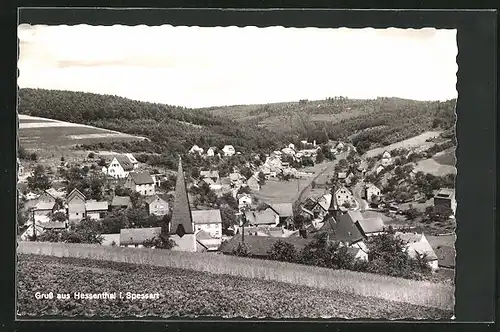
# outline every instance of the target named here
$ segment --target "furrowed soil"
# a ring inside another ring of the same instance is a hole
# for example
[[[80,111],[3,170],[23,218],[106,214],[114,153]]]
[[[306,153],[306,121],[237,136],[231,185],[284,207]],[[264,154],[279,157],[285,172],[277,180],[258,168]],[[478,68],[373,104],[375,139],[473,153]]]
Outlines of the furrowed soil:
[[[166,318],[172,317],[275,318],[329,318],[350,319],[354,318],[419,319],[450,319],[453,312],[403,303],[383,300],[340,292],[268,281],[171,268],[167,268],[84,259],[19,254],[17,269],[17,315],[26,318],[33,316],[60,316],[145,317],[150,316]],[[78,300],[73,298],[73,292],[93,293],[110,292],[159,293],[159,299]],[[36,300],[35,292],[70,293],[70,300],[49,299]]]

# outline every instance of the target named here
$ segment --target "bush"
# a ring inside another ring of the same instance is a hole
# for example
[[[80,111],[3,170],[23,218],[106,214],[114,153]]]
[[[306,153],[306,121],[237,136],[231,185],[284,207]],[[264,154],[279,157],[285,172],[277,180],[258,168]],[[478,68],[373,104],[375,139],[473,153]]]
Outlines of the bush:
[[[249,255],[248,248],[246,244],[241,242],[238,245],[238,247],[232,251],[233,255],[243,257],[248,257]]]
[[[285,241],[279,240],[273,246],[267,253],[269,259],[274,260],[293,263],[297,261],[298,257],[298,253],[294,245]]]

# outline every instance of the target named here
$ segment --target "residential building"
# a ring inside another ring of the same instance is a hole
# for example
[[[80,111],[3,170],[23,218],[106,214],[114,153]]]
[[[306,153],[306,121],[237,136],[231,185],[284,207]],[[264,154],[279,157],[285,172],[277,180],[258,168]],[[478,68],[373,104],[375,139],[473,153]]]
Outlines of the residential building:
[[[285,225],[289,224],[289,222],[293,220],[293,204],[291,203],[276,203],[271,205],[271,207],[277,214],[278,212],[279,220],[279,224],[281,225]]]
[[[197,243],[195,232],[195,228],[191,212],[185,181],[185,177],[182,165],[182,160],[179,158],[178,172],[175,190],[175,195],[171,221],[169,224],[169,238],[173,240],[176,245],[171,249],[175,251],[184,251],[193,252],[197,251],[201,247]]]
[[[234,172],[229,174],[229,178],[231,182],[234,186],[240,186],[246,182],[246,181],[245,177],[238,172]]]
[[[231,156],[235,155],[236,152],[234,147],[231,145],[225,145],[222,151],[224,154],[224,156]]]
[[[362,235],[366,238],[370,236],[378,235],[384,233],[386,230],[385,225],[383,221],[380,217],[370,218],[365,218],[361,217],[363,218],[357,220],[353,220],[355,224],[358,228]]]
[[[344,186],[340,186],[336,191],[335,189],[335,197],[338,205],[341,206],[345,206],[347,203],[349,206],[353,206],[356,204],[354,198],[353,194],[345,187]]]
[[[454,189],[444,188],[443,187],[434,197],[434,206],[439,209],[440,208],[448,208],[452,210],[453,216],[456,212],[456,206],[455,193]]]
[[[199,243],[209,251],[217,250],[222,242],[222,222],[220,210],[204,210],[192,211],[192,219],[195,227],[196,237],[197,242]]]
[[[149,173],[145,172],[131,172],[128,176],[126,181],[124,187],[128,188],[134,192],[137,192],[144,196],[150,196],[155,194],[155,182]]]
[[[383,165],[379,165],[376,169],[376,173],[377,175],[381,173],[385,168]]]
[[[320,228],[320,232],[327,232],[329,235],[329,240],[333,241],[337,241],[349,246],[364,240],[363,236],[359,230],[356,226],[353,221],[358,218],[357,214],[362,215],[357,211],[349,211],[342,214],[338,214],[335,216],[331,216],[326,219],[323,226]]]
[[[406,233],[396,232],[394,236],[397,238],[402,240],[405,244],[405,249],[408,253],[410,257],[414,258],[419,257],[425,257],[425,259],[433,271],[438,270],[439,266],[438,258],[432,247],[428,241],[424,234],[410,233]]]
[[[347,176],[347,173],[345,172],[339,172],[337,176],[338,179],[341,180],[345,180]]]
[[[206,178],[210,178],[214,180],[215,181],[220,179],[219,172],[216,170],[209,170],[207,171],[200,171],[200,178],[202,179]]]
[[[46,190],[37,197],[37,202],[54,203],[55,203],[56,199],[48,190]]]
[[[280,218],[278,213],[269,206],[269,207],[259,211],[258,210],[252,211],[246,211],[244,212],[247,225],[252,226],[264,225],[271,226],[278,226],[280,222]]]
[[[127,209],[132,208],[132,203],[130,197],[126,196],[114,196],[112,200],[111,207],[112,210],[121,209]]]
[[[89,217],[90,219],[99,220],[103,218],[105,218],[104,217],[108,211],[108,202],[106,201],[100,202],[93,200],[88,200],[85,204],[85,216]]]
[[[250,189],[254,191],[259,191],[260,189],[259,179],[258,179],[256,175],[254,175],[247,180],[247,184]]]
[[[129,153],[125,153],[125,155],[129,160],[132,164],[133,165],[133,169],[137,169],[139,165],[139,163],[135,157],[134,158],[133,154]]]
[[[341,152],[342,151],[346,148],[345,147],[344,143],[340,142],[339,142],[336,147],[337,151]]]
[[[244,207],[250,207],[252,204],[252,199],[251,195],[245,194],[240,194],[238,196],[237,195],[239,207],[240,209]]]
[[[368,202],[372,202],[373,198],[376,197],[380,197],[381,193],[381,191],[379,188],[372,184],[367,184],[365,187],[365,198]]]
[[[195,154],[202,155],[204,151],[205,150],[196,145],[194,145],[189,151],[190,154]]]
[[[217,151],[217,147],[209,147],[209,148],[206,153],[208,157],[212,157],[215,156],[215,155]]]
[[[85,216],[86,209],[85,208],[85,204],[86,200],[85,195],[75,188],[68,195],[66,199],[67,202],[68,216],[70,222],[74,221],[78,221],[82,220]]]
[[[55,202],[51,202],[39,201],[35,206],[33,213],[34,218],[35,222],[40,223],[47,223],[51,221],[51,218],[56,209],[55,204]]]
[[[285,147],[287,148],[284,148],[280,151],[285,155],[294,156],[295,154],[295,150],[289,147]]]
[[[120,233],[115,233],[111,234],[101,234],[103,240],[101,244],[101,245],[106,246],[120,246]]]
[[[102,168],[103,173],[104,173],[111,177],[119,179],[126,178],[130,172],[134,170],[134,165],[129,158],[125,155],[114,155],[111,160],[107,167]]]
[[[385,151],[382,156],[381,161],[381,162],[383,166],[387,166],[391,164],[392,164],[392,159],[391,154],[387,151]]]
[[[119,245],[125,247],[133,247],[142,248],[145,241],[152,240],[159,238],[161,234],[161,227],[154,227],[152,228],[135,228],[121,229],[120,232]]]
[[[149,196],[145,198],[145,204],[149,215],[164,216],[168,214],[169,212],[169,205],[167,201],[158,195],[152,195],[154,196]]]

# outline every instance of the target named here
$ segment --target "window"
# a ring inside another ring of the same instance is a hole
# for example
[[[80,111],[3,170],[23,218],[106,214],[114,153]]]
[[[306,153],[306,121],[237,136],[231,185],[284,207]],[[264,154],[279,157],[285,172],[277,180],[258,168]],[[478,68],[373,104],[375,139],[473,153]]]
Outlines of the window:
[[[76,216],[80,215],[78,214],[80,213],[76,212]]]

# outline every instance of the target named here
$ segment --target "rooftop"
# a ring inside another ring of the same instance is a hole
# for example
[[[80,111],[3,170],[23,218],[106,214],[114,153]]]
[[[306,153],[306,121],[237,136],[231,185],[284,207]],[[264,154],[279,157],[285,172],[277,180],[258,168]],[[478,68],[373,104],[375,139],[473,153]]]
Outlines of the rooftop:
[[[161,227],[156,227],[152,228],[138,228],[120,229],[120,245],[141,245],[144,241],[153,239],[159,237],[161,233]]]
[[[378,217],[374,218],[364,218],[357,221],[357,222],[359,226],[365,234],[375,233],[384,231],[385,227],[385,225],[382,219]]]
[[[222,222],[220,211],[221,210],[215,209],[213,210],[201,210],[193,211],[191,212],[192,216],[192,219],[195,224],[221,224]]]
[[[146,172],[130,172],[129,175],[134,183],[137,185],[148,184],[154,184],[154,181],[150,174]]]
[[[85,203],[85,207],[86,211],[101,211],[108,210],[108,202],[106,201],[101,202],[93,201],[88,201]]]
[[[277,204],[272,204],[271,207],[274,210],[278,213],[280,217],[288,217],[293,216],[293,207],[292,203],[275,203]]]

